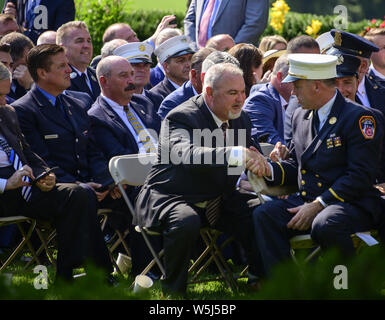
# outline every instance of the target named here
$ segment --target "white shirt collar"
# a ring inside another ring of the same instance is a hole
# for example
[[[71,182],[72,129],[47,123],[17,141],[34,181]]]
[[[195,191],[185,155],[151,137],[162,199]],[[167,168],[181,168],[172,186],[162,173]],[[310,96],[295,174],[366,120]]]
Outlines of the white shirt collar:
[[[376,76],[380,78],[385,80],[385,75],[381,73],[374,68],[373,64],[371,64],[370,69]]]
[[[176,89],[178,89],[180,86],[174,82],[169,78],[168,79],[170,82],[175,88]]]
[[[336,92],[332,99],[331,99],[324,105],[319,109],[318,110],[318,114],[320,122],[320,127],[321,129],[323,125],[326,121],[330,113],[332,107],[336,99],[337,94],[337,90]]]
[[[215,115],[205,102],[205,105],[206,107],[209,111],[213,117],[214,120],[218,127],[219,128],[221,127],[224,122]],[[227,123],[228,125],[228,121],[224,121]]]
[[[119,105],[119,104],[107,97],[101,93],[100,96],[101,94],[101,96],[111,107],[120,108],[123,110],[123,106]]]

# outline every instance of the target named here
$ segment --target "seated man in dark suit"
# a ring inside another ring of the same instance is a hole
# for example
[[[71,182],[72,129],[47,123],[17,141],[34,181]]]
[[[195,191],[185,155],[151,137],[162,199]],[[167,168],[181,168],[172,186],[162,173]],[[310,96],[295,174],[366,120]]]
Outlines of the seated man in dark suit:
[[[174,91],[165,98],[159,107],[158,114],[162,120],[167,115],[169,111],[170,111],[193,96],[202,93],[202,83],[201,76],[202,64],[205,59],[208,55],[214,51],[214,49],[202,48],[192,55],[189,77],[189,81],[187,81],[180,87]]]
[[[70,75],[71,79],[71,85],[68,89],[88,93],[95,102],[100,93],[100,88],[96,76],[95,70],[89,67],[90,62],[93,54],[93,47],[90,35],[86,24],[81,21],[71,21],[61,26],[57,31],[56,43],[65,47],[68,60],[72,71]]]
[[[282,55],[275,63],[270,82],[263,85],[263,87],[257,91],[255,91],[246,99],[244,110],[249,114],[253,126],[252,135],[254,139],[258,140],[258,137],[267,136],[266,142],[274,145],[278,142],[284,143],[284,117],[292,89],[292,84],[286,84],[281,81],[287,76],[288,68],[288,59],[286,55]]]
[[[236,184],[245,163],[252,166],[253,160],[262,157],[253,146],[250,120],[242,108],[245,97],[245,86],[241,69],[231,64],[218,64],[210,68],[206,74],[202,94],[192,98],[171,111],[163,121],[159,140],[158,161],[153,167],[136,201],[136,213],[134,223],[148,228],[155,227],[163,232],[164,258],[166,277],[162,282],[163,290],[185,294],[186,287],[187,272],[191,254],[199,235],[200,226],[209,224],[234,236],[242,243],[246,252],[250,272],[254,273],[255,257],[253,247],[253,228],[250,220],[251,204],[246,202],[251,199],[248,194],[241,194],[236,189]]]
[[[31,151],[19,127],[16,112],[11,106],[5,104],[5,96],[10,88],[10,72],[0,62],[0,210],[0,216],[24,215],[36,219],[41,219],[51,222],[56,229],[58,253],[57,260],[57,276],[67,280],[72,279],[73,268],[77,268],[87,260],[94,263],[108,273],[113,272],[107,248],[104,243],[99,224],[96,215],[96,199],[95,194],[84,189],[75,184],[68,184],[56,183],[55,173],[49,173],[46,177],[39,180],[31,186],[31,181],[40,174],[50,168],[43,160]]]
[[[34,45],[30,39],[22,34],[17,32],[12,32],[5,36],[0,40],[0,44],[10,44],[10,52],[12,59],[13,63],[12,68],[13,69],[12,74],[13,77],[10,92],[8,96],[15,100],[16,100],[25,95],[26,92],[32,87],[33,81],[26,65],[26,58],[29,51]]]
[[[129,61],[134,71],[134,85],[135,87],[133,96],[131,100],[140,104],[144,97],[150,101],[155,112],[158,110],[160,105],[162,101],[162,97],[145,88],[149,84],[150,78],[150,67],[152,63],[152,59],[151,56],[153,51],[153,47],[149,44],[145,42],[134,42],[120,46],[113,51],[114,55],[123,57]]]
[[[97,74],[100,84],[102,92],[92,107],[88,112],[91,120],[91,126],[90,133],[107,159],[120,155],[133,154],[151,152],[156,152],[158,140],[157,139],[160,128],[160,120],[154,110],[150,102],[143,98],[140,104],[131,100],[134,90],[134,73],[133,69],[128,61],[122,57],[114,56],[103,58],[99,63],[97,69]],[[132,265],[131,271],[133,275],[139,274],[152,259],[140,234],[136,232],[131,225],[131,216],[129,216],[130,238]],[[138,192],[138,188],[126,188],[127,195],[134,201]],[[148,138],[151,140],[146,142],[144,137]],[[155,237],[159,242],[161,237]]]
[[[188,42],[188,38],[185,36],[176,36],[167,40],[155,49],[155,53],[163,67],[165,72],[165,78],[149,91],[162,97],[162,100],[172,92],[181,86],[186,81],[189,79],[190,62],[194,52],[191,48]]]
[[[113,181],[108,172],[107,161],[89,135],[90,122],[81,100],[76,99],[61,93],[70,86],[70,75],[71,71],[65,54],[65,50],[62,46],[46,44],[38,46],[31,50],[27,58],[28,68],[36,84],[26,95],[12,104],[16,110],[19,118],[21,128],[27,140],[36,153],[40,156],[51,166],[58,166],[56,173],[59,182],[77,182],[86,188],[94,190],[100,201],[107,197],[108,191],[102,192],[97,191],[102,185]]]

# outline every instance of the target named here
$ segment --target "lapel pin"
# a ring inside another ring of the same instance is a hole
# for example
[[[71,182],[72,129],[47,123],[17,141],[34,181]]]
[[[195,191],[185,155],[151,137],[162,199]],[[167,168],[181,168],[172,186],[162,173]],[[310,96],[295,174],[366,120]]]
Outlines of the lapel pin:
[[[143,115],[145,115],[145,112],[142,110],[140,110]]]
[[[97,80],[92,74],[91,79],[96,82]]]
[[[70,78],[73,79],[77,77],[77,73],[75,72],[71,72],[70,74]]]
[[[329,124],[335,124],[337,122],[337,118],[335,117],[333,117],[329,119]]]

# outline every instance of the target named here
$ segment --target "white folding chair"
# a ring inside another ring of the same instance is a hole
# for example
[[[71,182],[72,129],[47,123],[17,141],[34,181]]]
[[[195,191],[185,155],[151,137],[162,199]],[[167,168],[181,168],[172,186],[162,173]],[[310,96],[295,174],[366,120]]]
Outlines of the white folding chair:
[[[130,212],[134,215],[135,210],[133,205],[125,192],[123,187],[124,185],[137,186],[143,185],[147,176],[153,165],[156,161],[157,157],[156,153],[147,153],[145,154],[136,154],[117,156],[110,159],[109,166],[110,173],[120,190]],[[163,265],[160,260],[159,254],[156,253],[151,244],[148,237],[152,232],[140,226],[136,226],[135,229],[141,233],[155,261],[162,273],[163,277],[165,277],[165,270]]]

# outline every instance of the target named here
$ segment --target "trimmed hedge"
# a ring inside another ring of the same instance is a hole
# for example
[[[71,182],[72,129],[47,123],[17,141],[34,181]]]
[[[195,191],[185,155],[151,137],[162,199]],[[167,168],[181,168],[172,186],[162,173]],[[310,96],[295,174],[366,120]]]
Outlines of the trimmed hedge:
[[[84,21],[88,26],[93,40],[94,50],[94,55],[98,55],[102,46],[102,37],[105,30],[109,25],[118,22],[125,22],[129,24],[137,34],[139,39],[143,41],[151,36],[155,31],[158,24],[165,15],[175,14],[177,18],[179,28],[183,29],[183,21],[185,16],[185,12],[175,12],[172,10],[132,10],[130,7],[130,2],[118,0],[75,0],[77,12],[76,13],[76,19]],[[312,19],[316,19],[322,22],[322,26],[319,35],[334,28],[334,16],[328,15],[324,16],[309,14],[302,14],[293,12],[289,12],[285,17],[285,21],[281,35],[286,39],[289,40],[298,35],[305,34],[306,27],[311,24]],[[369,19],[354,23],[349,23],[347,31],[354,33],[361,33],[369,23]],[[269,24],[263,34],[263,36],[268,35],[277,34]]]

